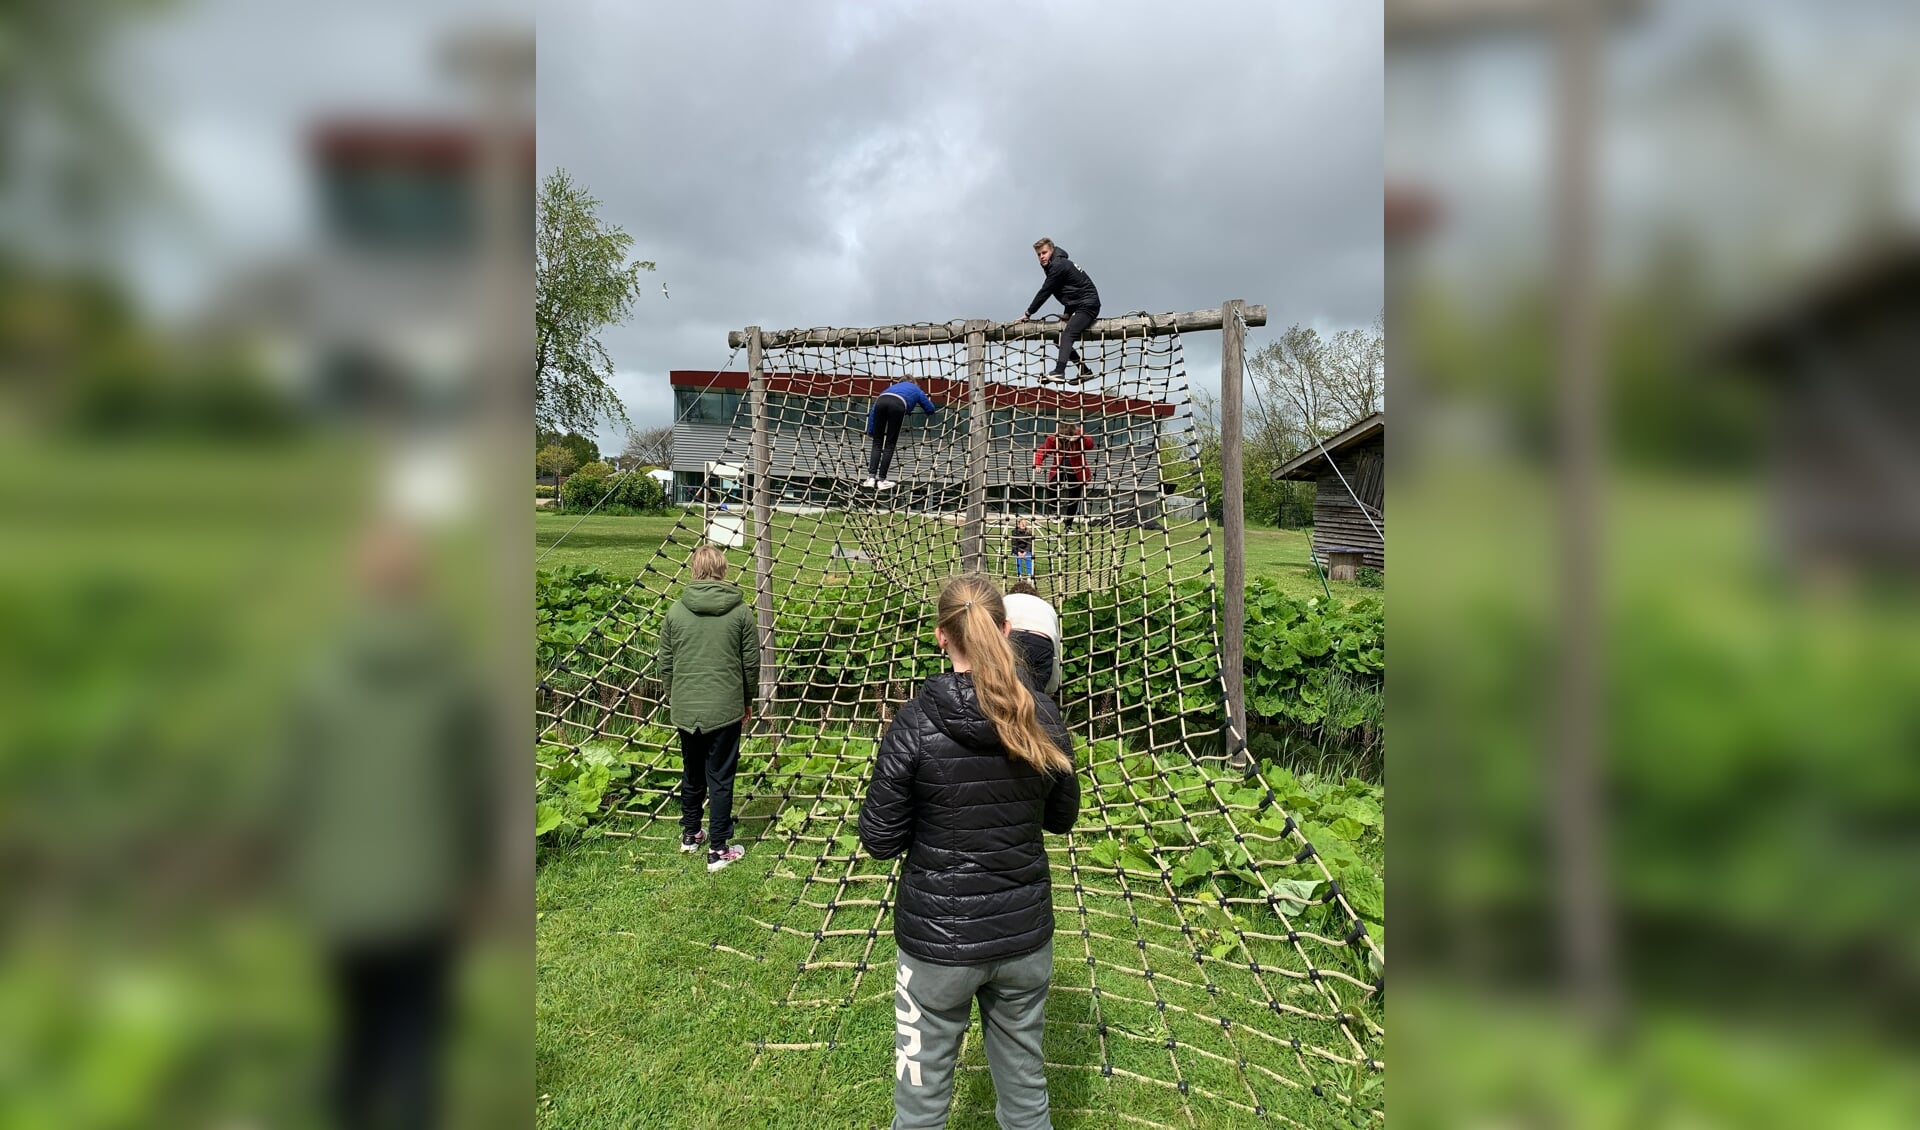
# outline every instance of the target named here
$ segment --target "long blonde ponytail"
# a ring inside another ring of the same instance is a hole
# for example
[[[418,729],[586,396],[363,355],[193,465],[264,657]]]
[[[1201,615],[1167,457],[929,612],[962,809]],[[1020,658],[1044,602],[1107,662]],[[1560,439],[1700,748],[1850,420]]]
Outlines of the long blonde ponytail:
[[[986,577],[975,574],[954,578],[943,587],[937,606],[938,624],[952,647],[970,661],[977,698],[1010,757],[1044,773],[1070,773],[1072,761],[1053,741],[1038,721],[1033,695],[1017,675],[1015,655],[1005,636],[1006,617],[1002,595]]]

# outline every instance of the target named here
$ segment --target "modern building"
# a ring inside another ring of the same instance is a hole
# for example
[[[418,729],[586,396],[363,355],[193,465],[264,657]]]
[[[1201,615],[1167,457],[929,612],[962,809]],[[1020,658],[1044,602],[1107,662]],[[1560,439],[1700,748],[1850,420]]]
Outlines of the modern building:
[[[991,383],[985,389],[989,420],[986,452],[988,509],[1003,513],[1044,510],[1043,493],[1034,488],[1045,479],[1033,466],[1034,451],[1063,423],[1079,423],[1093,440],[1085,512],[1127,523],[1159,518],[1162,496],[1175,487],[1162,472],[1162,458],[1192,466],[1178,440],[1165,431],[1176,410],[1173,403],[1067,389]],[[826,505],[866,475],[866,418],[873,400],[893,382],[890,378],[823,374],[768,374],[769,445],[776,505]],[[673,441],[674,501],[696,501],[708,466],[715,461],[747,462],[752,425],[745,372],[671,371],[676,417]],[[919,497],[958,501],[964,497],[971,423],[968,389],[965,381],[930,378],[917,382],[942,409],[933,419],[913,412],[904,425],[890,477],[923,492]]]
[[[375,413],[434,418],[471,390],[475,365],[473,284],[483,251],[479,212],[484,139],[470,125],[457,121],[341,118],[319,121],[306,136],[307,171],[316,208],[312,241],[277,258],[248,265],[225,284],[202,320],[205,333],[253,339],[270,358],[277,375],[303,400],[322,411],[352,416]],[[534,144],[530,132],[524,141],[526,214],[533,208]]]

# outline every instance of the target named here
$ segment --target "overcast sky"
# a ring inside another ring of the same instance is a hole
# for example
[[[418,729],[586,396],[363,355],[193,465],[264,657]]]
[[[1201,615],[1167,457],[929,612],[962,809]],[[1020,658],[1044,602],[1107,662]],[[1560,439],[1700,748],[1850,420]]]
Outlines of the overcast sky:
[[[727,330],[1018,317],[1041,280],[1030,243],[1050,235],[1094,275],[1106,312],[1200,310],[1234,296],[1269,307],[1269,328],[1251,331],[1250,351],[1292,321],[1332,329],[1371,323],[1381,308],[1382,32],[1378,0],[1296,0],[1285,4],[1011,3],[879,4],[870,2],[630,4],[627,0],[546,0],[537,9],[539,170],[565,169],[602,201],[601,216],[635,236],[634,256],[658,262],[630,323],[606,332],[622,395],[637,425],[671,422],[668,369],[715,369],[728,359]],[[1217,334],[1191,338],[1186,350],[1196,381],[1218,387]]]

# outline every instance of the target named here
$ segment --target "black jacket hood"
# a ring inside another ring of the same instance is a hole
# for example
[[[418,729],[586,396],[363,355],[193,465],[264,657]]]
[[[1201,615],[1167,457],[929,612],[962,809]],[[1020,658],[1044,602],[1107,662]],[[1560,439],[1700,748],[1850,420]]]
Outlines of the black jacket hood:
[[[978,698],[971,674],[947,672],[928,677],[918,697],[929,720],[942,733],[959,744],[975,750],[999,749],[1002,744],[993,722],[986,716]]]

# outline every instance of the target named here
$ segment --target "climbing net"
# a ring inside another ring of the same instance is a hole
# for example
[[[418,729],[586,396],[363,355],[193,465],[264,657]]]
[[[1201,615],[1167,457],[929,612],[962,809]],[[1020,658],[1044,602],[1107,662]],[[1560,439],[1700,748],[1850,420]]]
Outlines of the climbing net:
[[[665,853],[677,839],[679,756],[654,669],[659,624],[685,579],[686,557],[707,539],[738,540],[728,576],[771,594],[772,649],[735,787],[737,837],[764,878],[708,951],[779,974],[779,1021],[756,1042],[755,1070],[851,1056],[881,1073],[892,1065],[892,908],[901,861],[871,860],[857,844],[857,812],[880,738],[893,714],[943,662],[931,639],[933,599],[943,581],[971,566],[1012,583],[1014,522],[1025,518],[1033,539],[1035,584],[1062,614],[1064,681],[1058,698],[1075,741],[1084,805],[1075,831],[1049,839],[1056,907],[1055,974],[1045,1043],[1058,1109],[1096,1109],[1113,1120],[1148,1126],[1363,1126],[1383,1122],[1384,973],[1378,880],[1339,843],[1314,844],[1285,809],[1285,773],[1242,768],[1240,736],[1226,735],[1216,573],[1179,333],[1144,317],[1141,332],[1080,343],[1095,378],[1075,387],[1044,383],[1053,341],[928,324],[905,346],[883,332],[803,331],[774,336],[761,360],[760,418],[746,400],[718,440],[715,463],[749,469],[747,487],[688,512],[607,614],[539,685],[542,758],[612,757],[632,770],[616,816]],[[890,383],[914,379],[942,408],[908,418],[891,471],[893,491],[866,487],[868,405]],[[1032,466],[1035,449],[1063,423],[1078,423],[1093,440],[1080,510]],[[987,1069],[978,1042],[963,1046],[962,1075]],[[1356,794],[1351,818],[1378,826],[1380,812]],[[756,423],[768,473],[756,480]],[[749,500],[766,504],[765,539]]]

